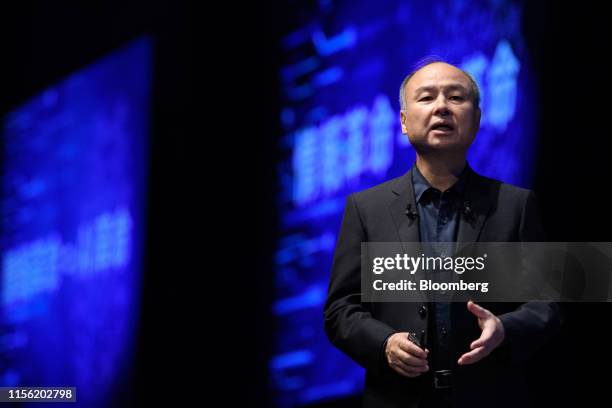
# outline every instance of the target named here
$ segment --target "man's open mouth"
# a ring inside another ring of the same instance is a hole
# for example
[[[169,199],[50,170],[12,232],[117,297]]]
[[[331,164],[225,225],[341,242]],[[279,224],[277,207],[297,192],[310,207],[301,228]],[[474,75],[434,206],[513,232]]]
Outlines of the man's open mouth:
[[[446,123],[439,123],[431,126],[430,130],[445,131],[451,131],[455,128],[451,125]]]

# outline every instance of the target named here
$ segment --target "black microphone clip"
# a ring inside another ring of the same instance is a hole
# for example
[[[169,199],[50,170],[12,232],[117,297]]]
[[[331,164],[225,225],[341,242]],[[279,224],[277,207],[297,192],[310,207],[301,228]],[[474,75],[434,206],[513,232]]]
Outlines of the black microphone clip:
[[[472,218],[473,213],[471,208],[469,202],[465,201],[463,205],[463,211],[462,211],[465,218],[468,219],[468,220]]]
[[[416,210],[412,209],[412,204],[410,203],[408,203],[405,213],[412,221],[418,217],[418,213]]]

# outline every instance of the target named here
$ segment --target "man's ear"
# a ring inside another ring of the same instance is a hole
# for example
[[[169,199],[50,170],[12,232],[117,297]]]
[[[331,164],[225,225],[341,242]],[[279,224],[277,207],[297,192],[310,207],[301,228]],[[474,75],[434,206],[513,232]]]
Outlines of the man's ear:
[[[407,134],[407,128],[406,124],[407,118],[405,111],[401,110],[400,113],[400,118],[402,134]]]
[[[481,122],[481,111],[480,107],[477,107],[476,109],[475,116],[476,114],[475,121],[475,128],[476,132],[479,130]]]

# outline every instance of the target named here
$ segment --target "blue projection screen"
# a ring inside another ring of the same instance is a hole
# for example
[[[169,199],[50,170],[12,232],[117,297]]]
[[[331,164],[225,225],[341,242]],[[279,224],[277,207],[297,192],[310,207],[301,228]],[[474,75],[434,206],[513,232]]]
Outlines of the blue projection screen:
[[[2,210],[0,304],[0,386],[77,386],[77,407],[107,407],[117,388],[129,378],[138,328],[143,250],[151,77],[151,42],[143,37],[51,87],[8,115],[3,122]]]
[[[481,90],[482,121],[480,131],[468,157],[471,167],[484,175],[526,187],[530,186],[536,145],[536,134],[534,81],[521,29],[522,2],[516,1],[398,1],[323,1],[294,6],[287,20],[294,24],[281,42],[283,66],[279,74],[283,92],[280,118],[284,133],[280,139],[284,160],[278,165],[280,222],[280,238],[275,255],[275,299],[271,309],[275,317],[274,354],[268,363],[275,406],[296,407],[358,393],[362,390],[363,370],[329,343],[323,331],[323,308],[335,242],[347,195],[404,174],[414,162],[415,153],[400,129],[398,96],[400,83],[418,61],[425,57],[436,55],[462,67],[474,76]]]

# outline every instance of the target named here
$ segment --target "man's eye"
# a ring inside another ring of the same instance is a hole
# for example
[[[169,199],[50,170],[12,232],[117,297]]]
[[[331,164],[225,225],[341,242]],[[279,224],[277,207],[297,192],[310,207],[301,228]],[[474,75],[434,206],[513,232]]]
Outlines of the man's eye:
[[[450,99],[453,100],[458,101],[462,101],[465,99],[462,96],[456,95],[455,96],[451,96]]]
[[[428,101],[434,99],[430,96],[425,96],[421,98],[420,97],[419,101]]]

